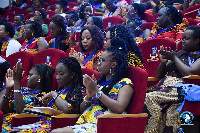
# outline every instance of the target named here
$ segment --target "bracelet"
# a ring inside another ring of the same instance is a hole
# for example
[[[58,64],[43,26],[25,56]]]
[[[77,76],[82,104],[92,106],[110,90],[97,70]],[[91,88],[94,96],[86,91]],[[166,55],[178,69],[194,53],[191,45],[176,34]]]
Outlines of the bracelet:
[[[14,93],[21,93],[21,90],[14,90]]]
[[[75,40],[75,37],[73,37],[69,36],[70,41],[71,40]]]
[[[86,100],[87,94],[83,99],[83,101],[87,103],[91,103],[93,101],[90,101]]]
[[[158,6],[159,10],[160,9],[165,6],[161,1]]]
[[[10,98],[11,97],[7,97],[4,93],[3,98],[4,98],[9,100]]]

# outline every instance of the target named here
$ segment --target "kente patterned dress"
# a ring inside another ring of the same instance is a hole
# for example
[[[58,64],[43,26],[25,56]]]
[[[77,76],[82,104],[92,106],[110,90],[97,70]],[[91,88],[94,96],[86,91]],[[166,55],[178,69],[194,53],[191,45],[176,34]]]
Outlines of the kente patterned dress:
[[[41,37],[37,38],[33,38],[31,41],[29,41],[26,39],[22,46],[21,52],[22,51],[26,51],[30,53],[34,54],[38,53],[38,48],[37,43],[38,41]]]
[[[80,56],[82,60],[82,64],[85,68],[89,68],[95,70],[97,69],[96,64],[97,66],[97,60],[95,64],[95,61],[94,59],[99,59],[103,52],[104,51],[97,52],[99,51],[95,51],[92,53],[93,54],[89,56],[88,54],[86,55],[85,56],[83,52]]]
[[[24,103],[25,103],[25,108],[33,108],[35,106],[41,106],[44,104],[41,102],[41,98],[47,93],[41,92],[41,90],[38,90],[30,93],[30,89],[26,87],[22,87],[21,90],[22,95]],[[14,97],[10,99],[9,104],[10,107],[13,111],[13,113],[9,113],[4,115],[4,118],[2,128],[2,133],[8,133],[10,131],[11,127],[11,122],[12,118],[11,117],[17,113],[15,113],[16,109],[15,102]]]
[[[126,9],[121,6],[117,7],[117,9],[113,12],[111,12],[107,9],[106,9],[102,19],[104,19],[108,17],[112,17],[116,16],[121,17],[125,16]]]
[[[70,126],[74,131],[76,133],[80,132],[85,133],[92,133],[97,132],[97,117],[102,114],[110,113],[114,113],[109,110],[110,109],[105,110],[100,104],[97,98],[94,96],[92,99],[92,103],[90,107],[87,108],[79,118],[75,125],[74,126]],[[119,81],[119,82],[115,84],[108,94],[108,97],[112,99],[117,100],[118,96],[118,93],[120,89],[121,88],[125,85],[129,85],[128,84],[132,85],[132,84],[131,80],[127,78],[123,78],[123,79]],[[102,85],[99,89],[101,90],[103,87]]]
[[[15,33],[14,38],[20,37],[18,36],[20,35],[18,34],[23,33],[24,29],[24,25],[18,25],[20,26],[16,26],[15,29]]]
[[[66,52],[66,51],[69,47],[70,39],[68,38],[64,40],[64,38],[63,40],[61,36],[60,38],[56,39],[58,38],[51,39],[49,42],[49,48],[53,48],[61,50],[65,52]]]
[[[127,54],[127,58],[126,56],[128,64],[131,66],[139,67],[143,68],[144,67],[142,62],[140,58],[133,52],[128,52]]]
[[[181,103],[175,103],[178,98],[177,88],[174,87],[174,84],[183,82],[182,78],[183,76],[179,71],[176,66],[173,62],[170,62],[166,67],[166,71],[167,73],[165,77],[158,82],[158,84],[152,87],[151,90],[157,90],[146,94],[145,104],[148,110],[148,111],[150,118],[148,121],[148,125],[146,127],[145,133],[163,133],[166,125],[167,127],[173,126],[173,133],[177,133],[179,128],[180,128],[180,120],[179,116],[180,116],[179,112],[177,110],[180,104]],[[181,50],[176,53],[176,55],[185,65],[190,66],[200,57],[199,51],[194,52],[192,57],[188,58],[188,53],[185,51]],[[193,63],[191,63],[191,59],[192,61]]]
[[[181,24],[177,24],[174,26],[170,28],[162,28],[157,25],[157,22],[155,22],[152,28],[150,38],[149,36],[148,40],[150,39],[159,38],[163,38],[170,39],[174,41],[178,44],[180,42],[184,32],[188,26],[189,23],[188,22],[186,18],[183,18],[182,22]]]

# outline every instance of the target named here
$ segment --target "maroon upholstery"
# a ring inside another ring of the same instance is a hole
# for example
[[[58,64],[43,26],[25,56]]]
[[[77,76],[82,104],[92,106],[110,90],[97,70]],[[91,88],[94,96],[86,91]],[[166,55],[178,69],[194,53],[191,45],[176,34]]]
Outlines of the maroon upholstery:
[[[45,40],[49,43],[50,40],[54,38],[51,34],[49,35],[46,37],[45,36]],[[49,33],[48,32],[48,34],[49,34]]]
[[[163,44],[164,47],[171,48],[173,50],[177,49],[176,48],[176,43],[173,41],[169,39],[164,39],[161,38],[157,39],[152,39],[144,42],[138,45],[141,50],[141,51],[143,55],[144,61],[143,65],[144,63],[144,68],[146,69],[148,73],[148,77],[156,77],[156,72],[157,68],[160,63],[158,53],[158,51]],[[152,55],[153,48],[157,48],[157,50],[155,50],[157,53],[157,55]]]
[[[80,52],[80,50],[79,45],[75,45],[77,46],[74,46],[70,48],[68,48],[66,52],[66,56],[69,57],[69,55],[70,51],[73,47],[75,51]]]
[[[147,23],[142,23],[142,30],[144,31],[146,29],[152,30],[152,28],[154,24],[154,22],[145,22]]]
[[[180,41],[177,46],[177,50],[179,51],[182,50],[182,41]]]
[[[10,17],[15,16],[15,13],[11,12],[7,12],[5,13],[1,16],[8,19]]]
[[[108,30],[108,28],[114,25],[121,24],[124,22],[124,19],[120,17],[114,16],[116,17],[110,17],[103,19],[103,28],[104,30]]]
[[[50,18],[46,18],[44,22],[44,24],[45,24],[49,25],[50,21]]]
[[[189,26],[196,25],[200,22],[199,21],[191,18],[187,18],[188,22],[189,22]]]
[[[64,8],[74,8],[72,7],[77,6],[77,3],[73,2],[68,2],[68,5]]]
[[[102,75],[99,75],[98,71],[92,69],[86,68],[81,68],[83,76],[84,75],[86,74],[89,75],[91,78],[94,73],[95,78],[97,79]]]
[[[50,49],[46,49],[41,51],[36,54],[35,55],[34,59],[33,60],[33,65],[43,63],[49,64],[51,66],[55,69],[57,64],[61,58],[67,57],[66,56],[65,52],[62,51],[58,49],[48,48]]]
[[[25,41],[25,38],[23,38],[19,40],[19,42],[22,46]]]
[[[27,76],[29,72],[29,71],[32,67],[33,63],[34,54],[24,51],[20,51],[12,54],[7,57],[7,61],[11,62],[10,63],[10,68],[12,69],[16,64],[18,60],[21,60],[22,66],[22,70],[25,71],[24,76]]]
[[[12,118],[11,125],[11,127],[17,127],[18,126],[30,124],[40,121],[40,117],[29,117],[27,118]]]
[[[51,130],[58,128],[66,127],[67,126],[71,126],[75,125],[75,124],[78,119],[79,118],[52,118],[51,121]]]
[[[34,14],[29,14],[25,16],[25,21],[31,18],[32,17],[34,17]]]
[[[148,22],[153,22],[154,20],[154,19],[153,15],[152,15],[148,13],[145,13],[140,16],[142,21],[143,20],[144,20]]]
[[[157,13],[152,17],[154,17],[153,21],[156,22],[157,22],[158,13]]]
[[[3,113],[0,109],[0,127],[2,127],[3,121]],[[2,128],[0,128],[0,133],[2,130]]]
[[[199,9],[200,11],[200,4],[196,4],[198,5],[195,5],[186,9],[184,12],[184,16],[185,18],[189,18],[196,19],[196,18],[198,11]]]
[[[54,14],[55,16],[55,11],[47,11],[46,14],[47,14],[47,18],[51,18]]]

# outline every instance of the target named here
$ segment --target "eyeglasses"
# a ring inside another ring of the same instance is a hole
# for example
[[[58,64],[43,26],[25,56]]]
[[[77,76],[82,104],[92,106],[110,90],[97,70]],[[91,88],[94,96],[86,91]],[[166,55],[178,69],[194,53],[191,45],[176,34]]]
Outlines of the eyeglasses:
[[[107,60],[104,58],[99,58],[101,59],[97,59],[98,63],[101,63],[107,61],[114,62],[111,60]]]

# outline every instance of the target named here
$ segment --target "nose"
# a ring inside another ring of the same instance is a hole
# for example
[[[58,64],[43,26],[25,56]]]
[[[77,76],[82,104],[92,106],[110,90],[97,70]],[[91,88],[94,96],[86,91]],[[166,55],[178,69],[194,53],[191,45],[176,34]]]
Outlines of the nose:
[[[60,76],[56,75],[56,80],[59,80],[60,78]]]

